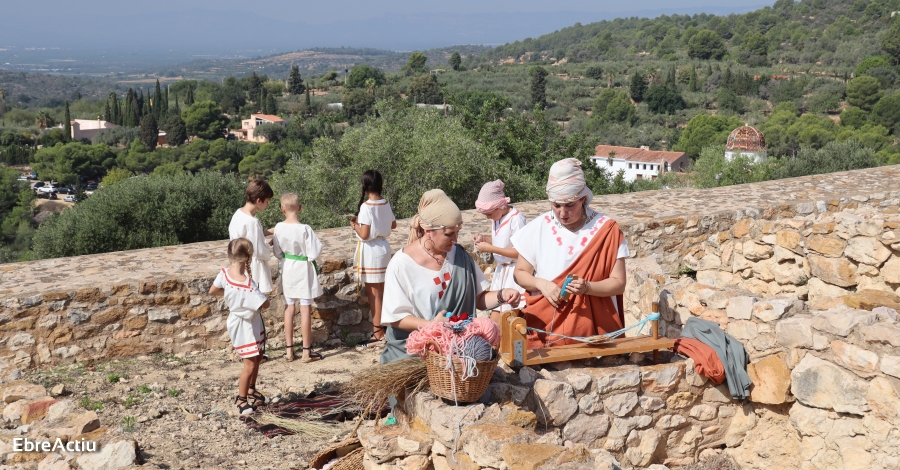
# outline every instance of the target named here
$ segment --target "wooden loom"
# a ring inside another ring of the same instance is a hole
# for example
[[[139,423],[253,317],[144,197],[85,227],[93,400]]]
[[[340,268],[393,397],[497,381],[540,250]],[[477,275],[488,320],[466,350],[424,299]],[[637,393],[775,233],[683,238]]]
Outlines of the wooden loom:
[[[650,321],[652,334],[614,339],[600,344],[591,344],[581,343],[533,349],[528,349],[526,320],[521,316],[520,310],[511,310],[502,313],[500,324],[501,331],[500,356],[509,365],[514,367],[535,365],[636,352],[653,352],[654,362],[658,363],[659,349],[673,349],[675,340],[664,337],[660,338],[658,332],[658,320]],[[658,302],[652,302],[653,312],[658,312]]]

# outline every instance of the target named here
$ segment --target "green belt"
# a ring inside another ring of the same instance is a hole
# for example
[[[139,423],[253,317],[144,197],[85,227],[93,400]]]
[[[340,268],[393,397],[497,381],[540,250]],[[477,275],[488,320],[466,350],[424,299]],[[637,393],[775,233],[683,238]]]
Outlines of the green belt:
[[[309,260],[307,256],[303,255],[295,255],[284,253],[284,258],[294,260],[308,262]],[[315,261],[312,261],[315,270],[318,275],[320,273],[320,269],[318,265]]]

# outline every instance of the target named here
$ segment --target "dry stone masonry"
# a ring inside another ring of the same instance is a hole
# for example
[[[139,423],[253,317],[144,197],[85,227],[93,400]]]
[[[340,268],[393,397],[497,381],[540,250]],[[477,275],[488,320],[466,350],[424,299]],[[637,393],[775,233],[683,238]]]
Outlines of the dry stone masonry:
[[[407,404],[407,426],[363,426],[358,433],[366,448],[366,469],[459,468],[670,468],[722,453],[746,469],[900,469],[900,337],[900,166],[872,169],[708,190],[681,189],[594,198],[594,207],[619,221],[632,249],[625,302],[627,323],[632,324],[650,311],[650,302],[661,302],[661,333],[674,338],[690,316],[714,321],[743,343],[752,359],[747,371],[755,384],[747,401],[733,401],[724,385],[715,386],[695,373],[692,360],[666,353],[658,366],[639,355],[516,370],[499,366],[481,404],[455,406],[421,393]],[[0,265],[0,379],[7,383],[28,367],[47,367],[75,361],[228,347],[223,306],[205,293],[224,260],[225,242],[209,242],[175,247]],[[371,329],[369,308],[359,296],[351,264],[355,242],[347,228],[318,232],[326,246],[321,280],[327,293],[315,303],[314,341],[333,345],[355,342]],[[14,420],[29,419],[54,408],[44,396],[35,396],[8,410]],[[460,240],[464,244],[488,222],[468,210]],[[281,306],[277,300],[265,316],[271,337],[279,335]],[[545,201],[516,204],[531,219],[548,208]],[[395,251],[404,242],[404,221],[390,239]],[[475,253],[485,268],[492,261]]]

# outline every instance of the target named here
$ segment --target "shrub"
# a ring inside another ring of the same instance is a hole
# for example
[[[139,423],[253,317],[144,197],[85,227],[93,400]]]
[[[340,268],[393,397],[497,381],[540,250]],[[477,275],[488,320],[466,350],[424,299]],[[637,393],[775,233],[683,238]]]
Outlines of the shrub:
[[[34,253],[39,258],[61,257],[189,243],[228,238],[227,227],[233,212],[243,204],[244,186],[236,178],[213,172],[202,172],[196,175],[181,174],[166,178],[152,177],[131,178],[96,192],[91,197],[72,208],[52,216],[38,229],[33,242]]]
[[[729,161],[725,159],[724,146],[710,146],[703,149],[700,156],[692,165],[691,171],[696,186],[700,188],[708,188],[764,181],[770,179],[773,164],[768,162],[756,163],[752,157],[746,156],[738,156]]]
[[[847,86],[847,100],[852,106],[856,106],[867,111],[871,111],[874,106],[881,98],[880,83],[876,78],[867,76],[853,78]]]
[[[852,170],[875,167],[879,164],[874,149],[864,147],[857,139],[852,139],[846,142],[832,142],[817,150],[806,148],[802,149],[795,158],[784,158],[774,173],[774,178],[785,178]]]
[[[684,100],[678,91],[670,87],[663,85],[654,85],[649,89],[644,97],[650,111],[656,114],[671,114],[687,107]]]

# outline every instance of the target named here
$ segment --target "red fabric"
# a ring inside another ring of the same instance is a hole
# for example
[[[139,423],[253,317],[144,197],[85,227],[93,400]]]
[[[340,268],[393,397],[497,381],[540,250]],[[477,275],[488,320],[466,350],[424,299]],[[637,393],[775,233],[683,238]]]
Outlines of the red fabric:
[[[525,293],[526,305],[523,311],[527,326],[547,331],[553,321],[553,332],[577,337],[599,335],[618,330],[624,327],[622,296],[617,296],[618,312],[611,297],[601,297],[585,295],[575,295],[556,310],[556,316],[554,320],[554,308],[542,294],[532,295]],[[615,221],[609,220],[602,227],[585,249],[569,268],[568,272],[561,273],[553,282],[561,287],[568,274],[575,274],[591,283],[608,279],[617,260],[618,250],[624,235]],[[543,347],[548,335],[529,332],[529,342],[532,347]],[[577,342],[570,340],[554,341],[556,345],[572,344]],[[551,335],[550,341],[560,339]]]
[[[720,384],[724,382],[726,378],[725,371],[722,363],[714,349],[700,341],[693,338],[680,338],[675,341],[674,350],[677,353],[689,357],[694,360],[696,372],[702,376],[709,378],[714,384]]]

